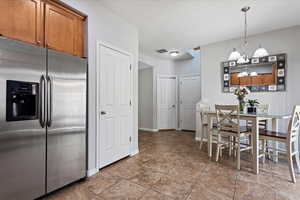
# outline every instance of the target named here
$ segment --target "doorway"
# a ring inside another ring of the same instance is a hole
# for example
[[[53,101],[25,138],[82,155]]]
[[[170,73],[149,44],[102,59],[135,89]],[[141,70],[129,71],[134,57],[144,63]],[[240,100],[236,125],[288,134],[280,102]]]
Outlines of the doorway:
[[[201,96],[200,85],[201,84],[200,80],[200,76],[190,76],[186,77],[180,77],[179,91],[180,107],[179,117],[180,129],[183,130],[195,131],[196,129],[196,105],[200,100]]]
[[[97,92],[98,96],[97,109],[98,155],[98,165],[100,169],[127,156],[130,154],[131,137],[133,130],[133,117],[132,94],[132,80],[131,57],[130,55],[121,51],[106,45],[99,44],[97,47],[98,49],[98,73]]]
[[[178,105],[177,100],[177,93],[178,95],[177,88],[177,77],[175,76],[158,76],[157,83],[157,99],[158,117],[157,115],[158,121],[158,129],[161,130],[173,130],[178,128],[177,124],[177,118],[178,120],[177,113],[177,109]]]

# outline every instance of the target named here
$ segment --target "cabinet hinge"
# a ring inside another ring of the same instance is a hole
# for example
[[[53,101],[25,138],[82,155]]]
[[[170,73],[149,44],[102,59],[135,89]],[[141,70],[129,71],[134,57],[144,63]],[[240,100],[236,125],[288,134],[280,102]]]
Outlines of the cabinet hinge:
[[[130,100],[129,104],[131,107],[132,103],[131,100]]]

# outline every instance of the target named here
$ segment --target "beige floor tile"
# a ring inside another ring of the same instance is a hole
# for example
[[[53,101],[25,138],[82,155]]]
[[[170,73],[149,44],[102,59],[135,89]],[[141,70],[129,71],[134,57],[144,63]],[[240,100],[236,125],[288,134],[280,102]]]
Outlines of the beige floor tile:
[[[153,186],[156,182],[158,182],[163,175],[162,173],[156,172],[149,169],[145,169],[139,174],[135,176],[128,180],[134,183],[138,184],[144,187],[149,188]]]
[[[162,177],[161,176],[160,180],[153,185],[152,189],[159,192],[172,197],[176,199],[182,199],[186,198],[191,191],[192,187],[192,185],[191,183],[180,180],[168,175],[166,175]]]
[[[101,198],[109,200],[136,200],[140,199],[147,190],[147,189],[143,187],[125,180],[123,180],[121,181],[107,190],[106,190],[99,195]]]
[[[269,186],[263,184],[250,182],[242,181],[237,181],[235,194],[234,199],[235,200],[276,200],[276,193],[275,189]]]
[[[174,199],[170,197],[155,191],[151,190],[147,191],[145,195],[140,199],[142,200],[174,200]]]
[[[120,178],[113,176],[107,173],[99,171],[101,172],[97,174],[98,175],[92,177],[87,181],[86,186],[90,192],[96,195],[98,195],[103,192],[103,191],[108,189],[110,187],[117,183],[120,179]]]

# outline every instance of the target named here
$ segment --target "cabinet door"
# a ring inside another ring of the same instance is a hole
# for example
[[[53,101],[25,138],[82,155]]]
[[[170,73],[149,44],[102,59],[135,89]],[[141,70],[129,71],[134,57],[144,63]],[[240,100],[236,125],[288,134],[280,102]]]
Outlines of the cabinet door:
[[[77,15],[71,11],[62,8],[53,4],[46,4],[45,13],[45,38],[46,46],[49,48],[77,56],[82,56],[83,50],[83,24],[81,18]]]
[[[41,45],[43,27],[43,23],[41,15],[42,11],[42,8],[40,0],[0,0],[0,34],[6,37],[31,43],[37,45]]]

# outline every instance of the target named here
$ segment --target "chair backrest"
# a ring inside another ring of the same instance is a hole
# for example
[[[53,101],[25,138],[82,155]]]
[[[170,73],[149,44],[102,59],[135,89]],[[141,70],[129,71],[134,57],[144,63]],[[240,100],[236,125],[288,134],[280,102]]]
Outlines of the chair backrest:
[[[269,112],[270,105],[268,104],[259,104],[257,107],[257,113],[259,113],[260,115],[260,113],[264,114]]]
[[[291,140],[293,137],[298,136],[299,132],[300,124],[300,105],[296,105],[294,108],[292,117],[289,123],[289,129],[288,127],[289,133],[289,139]]]
[[[205,114],[205,112],[211,111],[210,110],[210,106],[207,104],[201,104],[203,103],[199,104],[200,112],[200,119],[202,123],[203,124],[207,123],[207,118]]]
[[[218,130],[222,132],[229,132],[240,133],[240,110],[238,105],[215,105],[215,109],[217,114],[217,122]]]
[[[257,107],[257,113],[260,114],[265,114],[269,113],[270,104],[259,104]],[[259,128],[263,130],[267,130],[268,127],[267,120],[262,120],[264,121],[259,121]],[[247,121],[247,126],[251,127],[252,125],[252,121]]]

